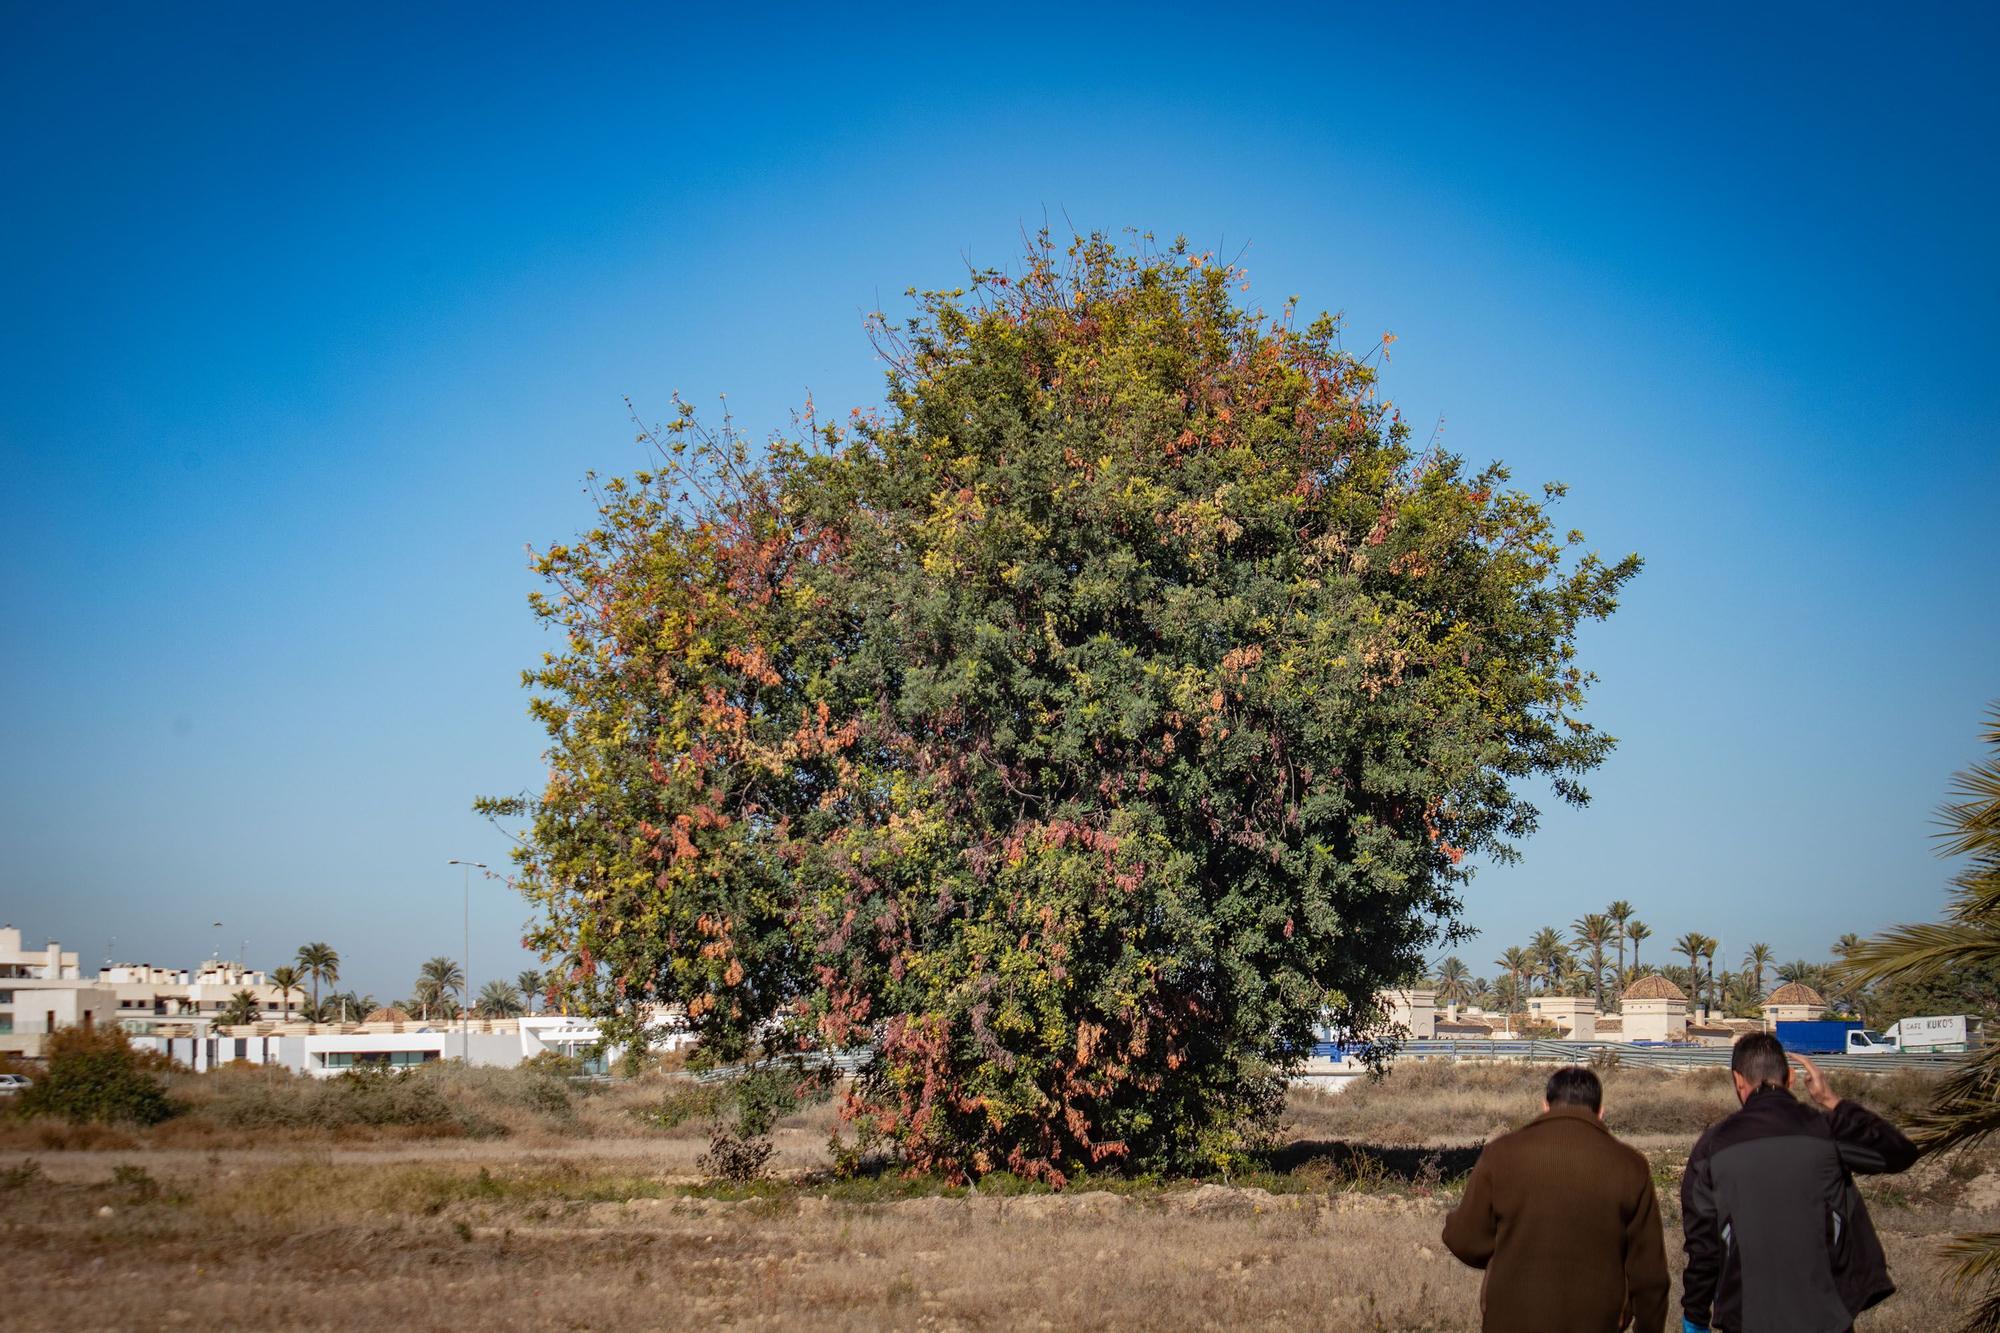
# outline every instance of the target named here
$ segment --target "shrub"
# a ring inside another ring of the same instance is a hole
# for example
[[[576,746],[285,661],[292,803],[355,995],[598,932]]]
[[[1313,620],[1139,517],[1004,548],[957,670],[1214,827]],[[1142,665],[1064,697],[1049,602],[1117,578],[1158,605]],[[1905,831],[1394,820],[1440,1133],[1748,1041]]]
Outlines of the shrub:
[[[207,1088],[204,1116],[219,1127],[249,1130],[282,1128],[336,1130],[358,1127],[411,1126],[456,1133],[469,1130],[433,1081],[420,1077],[419,1072],[362,1066],[323,1081],[275,1069],[217,1070]]]
[[[748,1181],[761,1176],[774,1149],[770,1141],[764,1138],[745,1138],[725,1131],[717,1132],[708,1149],[697,1159],[697,1167],[704,1173],[733,1181]]]
[[[46,1178],[39,1163],[31,1157],[16,1165],[0,1169],[0,1193],[26,1190],[41,1183]]]
[[[52,1115],[76,1122],[154,1124],[171,1117],[175,1109],[165,1094],[160,1073],[164,1061],[134,1049],[123,1032],[115,1028],[60,1028],[47,1039],[45,1068],[19,1100],[22,1113]]]

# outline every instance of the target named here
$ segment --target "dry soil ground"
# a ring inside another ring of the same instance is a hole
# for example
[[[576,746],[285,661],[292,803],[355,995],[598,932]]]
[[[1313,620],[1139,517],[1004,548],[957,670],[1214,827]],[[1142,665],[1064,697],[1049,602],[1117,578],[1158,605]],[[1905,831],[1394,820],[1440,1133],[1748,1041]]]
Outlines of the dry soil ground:
[[[0,1151],[0,1236],[8,1281],[0,1322],[12,1327],[399,1328],[1194,1328],[1462,1329],[1476,1327],[1477,1277],[1440,1249],[1438,1228],[1482,1136],[1416,1135],[1389,1149],[1350,1149],[1321,1136],[1370,1111],[1305,1103],[1297,1108],[1297,1147],[1259,1183],[1152,1186],[1042,1194],[951,1193],[895,1179],[770,1184],[748,1192],[705,1185],[690,1170],[699,1142],[686,1135],[522,1141],[518,1138],[214,1148],[111,1142],[108,1148]],[[1869,1187],[1901,1293],[1860,1322],[1863,1331],[1947,1329],[1958,1308],[1942,1281],[1938,1244],[1953,1231],[2000,1228],[2000,1172],[1979,1160],[1935,1165]],[[788,1172],[823,1162],[824,1122],[808,1116],[787,1127],[778,1166]],[[1663,1195],[1670,1199],[1690,1136],[1655,1131],[1631,1136],[1654,1160]]]

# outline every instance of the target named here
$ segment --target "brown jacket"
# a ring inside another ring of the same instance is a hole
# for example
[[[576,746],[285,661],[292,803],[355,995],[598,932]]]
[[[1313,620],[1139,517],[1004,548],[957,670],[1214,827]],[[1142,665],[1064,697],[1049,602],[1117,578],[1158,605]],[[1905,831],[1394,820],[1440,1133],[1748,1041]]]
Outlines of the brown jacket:
[[[1612,1333],[1631,1320],[1637,1333],[1658,1333],[1665,1325],[1669,1284],[1658,1204],[1646,1158],[1617,1140],[1588,1108],[1560,1105],[1516,1131],[1487,1144],[1468,1181],[1461,1204],[1447,1216],[1443,1243],[1466,1264],[1487,1270],[1482,1296],[1484,1333]]]

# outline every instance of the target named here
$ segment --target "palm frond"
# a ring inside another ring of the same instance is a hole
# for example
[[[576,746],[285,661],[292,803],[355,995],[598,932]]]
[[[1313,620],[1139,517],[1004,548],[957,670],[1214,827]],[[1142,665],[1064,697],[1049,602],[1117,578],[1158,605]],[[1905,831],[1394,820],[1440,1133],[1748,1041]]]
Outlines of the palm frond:
[[[1962,1296],[1977,1284],[1985,1283],[1988,1289],[1972,1307],[1959,1327],[1960,1333],[2000,1333],[2000,1286],[1993,1285],[1996,1277],[2000,1277],[2000,1232],[1965,1233],[1954,1237],[1945,1246],[1941,1254],[1953,1264],[1952,1278],[1955,1291]]]
[[[2000,1232],[1981,1232],[1963,1234],[1952,1237],[1942,1250],[1943,1257],[1953,1262],[1953,1283],[1961,1293],[1968,1284],[2000,1273]]]
[[[1990,920],[1977,923],[1918,923],[1898,926],[1854,947],[1831,971],[1844,982],[1857,985],[1893,977],[1917,980],[1929,978],[1956,967],[2000,964],[2000,924]]]
[[[2000,1131],[2000,1046],[1989,1046],[1967,1056],[1935,1087],[1930,1104],[1910,1121],[1914,1139],[1926,1153],[1941,1153],[1972,1146]]]

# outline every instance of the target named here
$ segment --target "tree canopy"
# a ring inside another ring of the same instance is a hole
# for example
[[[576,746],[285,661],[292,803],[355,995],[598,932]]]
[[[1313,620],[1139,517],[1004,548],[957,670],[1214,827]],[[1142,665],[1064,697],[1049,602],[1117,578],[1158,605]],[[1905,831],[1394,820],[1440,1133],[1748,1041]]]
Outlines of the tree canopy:
[[[911,1166],[963,1177],[1002,1168],[1059,1182],[1078,1169],[1202,1167],[1226,1161],[1258,1139],[1320,1023],[1372,1030],[1376,992],[1420,973],[1426,945],[1452,936],[1472,855],[1506,859],[1537,823],[1531,781],[1574,803],[1613,742],[1579,715],[1593,678],[1576,662],[1578,626],[1611,613],[1638,557],[1605,562],[1550,518],[1559,485],[1524,494],[1497,463],[1476,471],[1412,431],[1377,389],[1388,335],[1359,355],[1344,348],[1339,320],[1247,311],[1242,270],[1176,245],[1040,237],[1015,272],[979,271],[964,290],[916,294],[916,315],[874,330],[890,367],[885,405],[828,422],[807,408],[798,431],[759,450],[687,409],[641,435],[657,465],[601,484],[599,525],[536,560],[549,585],[532,607],[563,639],[526,678],[550,739],[548,784],[537,797],[482,805],[532,817],[517,867],[542,916],[532,938],[576,1004],[629,1026],[644,1002],[683,1004],[711,1060],[776,1048],[874,1048],[843,1109],[864,1133],[887,1137]]]

